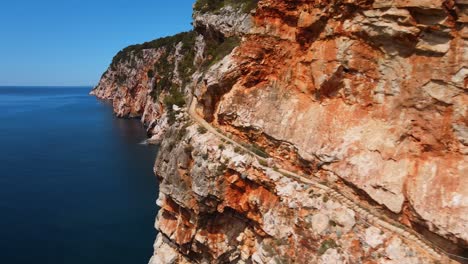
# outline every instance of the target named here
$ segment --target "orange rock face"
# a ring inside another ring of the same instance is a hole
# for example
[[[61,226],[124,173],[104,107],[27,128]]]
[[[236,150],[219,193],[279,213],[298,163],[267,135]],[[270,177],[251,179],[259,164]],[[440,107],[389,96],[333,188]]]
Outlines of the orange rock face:
[[[282,1],[262,0],[254,16],[255,26],[236,52],[235,59],[242,75],[234,86],[216,105],[216,120],[229,131],[236,130],[239,135],[252,130],[274,141],[287,142],[296,149],[301,160],[305,160],[320,173],[326,172],[351,187],[364,191],[370,198],[396,214],[402,214],[403,205],[408,202],[411,221],[425,226],[430,230],[457,243],[468,246],[468,148],[467,90],[468,72],[468,43],[465,26],[454,12],[467,9],[462,2],[438,1],[365,1]]]
[[[113,100],[115,112],[122,116],[140,116],[150,127],[150,133],[163,140],[154,170],[160,181],[159,211],[156,227],[160,231],[151,263],[440,263],[427,248],[407,239],[409,234],[370,222],[365,210],[352,206],[312,184],[306,184],[280,173],[272,164],[326,184],[376,212],[401,224],[459,255],[468,248],[468,30],[467,1],[456,0],[260,0],[256,9],[247,14],[240,2],[230,3],[220,9],[194,12],[195,35],[193,63],[180,57],[181,42],[169,44],[172,70],[151,77],[148,71],[169,64],[159,58],[164,50],[143,50],[140,57],[120,63],[106,73],[94,93],[100,97]],[[169,95],[173,85],[180,87],[188,102],[194,101],[197,114],[218,129],[271,156],[264,165],[242,149],[222,140],[190,119],[185,108],[172,108],[173,123],[169,125],[163,100],[148,95],[158,91]],[[214,43],[225,49],[233,36],[241,38],[240,45],[224,58]],[[161,82],[169,87],[156,88]]]
[[[267,168],[255,161],[250,154],[236,152],[236,146],[225,143],[211,133],[199,133],[196,125],[182,124],[172,126],[161,146],[161,150],[155,165],[155,170],[160,179],[160,195],[158,203],[161,207],[157,220],[157,227],[160,233],[155,248],[155,252],[151,264],[161,259],[174,259],[174,263],[185,263],[178,260],[183,256],[193,263],[356,263],[360,262],[381,263],[390,253],[392,260],[398,263],[438,263],[425,250],[400,238],[401,234],[377,227],[370,224],[363,213],[358,213],[332,196],[315,186],[297,182],[270,168]],[[177,144],[173,144],[179,130],[183,126],[187,131]],[[170,248],[177,251],[168,256]],[[169,248],[161,246],[162,239]]]

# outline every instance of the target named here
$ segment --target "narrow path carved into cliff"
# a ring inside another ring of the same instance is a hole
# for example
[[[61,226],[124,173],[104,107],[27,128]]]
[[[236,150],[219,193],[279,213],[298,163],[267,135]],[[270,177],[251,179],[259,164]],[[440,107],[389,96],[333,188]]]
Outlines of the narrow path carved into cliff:
[[[285,176],[302,183],[312,185],[327,192],[332,197],[345,205],[351,209],[359,213],[366,222],[371,225],[375,225],[400,235],[405,240],[411,243],[414,243],[437,259],[442,260],[447,260],[446,264],[449,260],[447,256],[450,256],[461,259],[466,259],[461,256],[451,254],[434,245],[429,241],[413,231],[399,223],[391,219],[384,219],[374,212],[373,208],[356,203],[350,196],[344,194],[330,187],[320,183],[314,179],[310,179],[293,172],[279,168],[276,170]],[[197,123],[207,129],[207,131],[224,140],[242,149],[263,163],[268,163],[268,160],[259,156],[238,142],[221,133],[205,120],[196,114],[195,110],[197,103],[197,99],[192,96],[188,109],[189,116]]]

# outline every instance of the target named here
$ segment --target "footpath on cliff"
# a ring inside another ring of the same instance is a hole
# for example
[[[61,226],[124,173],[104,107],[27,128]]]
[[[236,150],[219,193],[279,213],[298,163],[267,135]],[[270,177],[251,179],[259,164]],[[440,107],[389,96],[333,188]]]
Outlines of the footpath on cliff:
[[[399,234],[406,241],[415,244],[430,254],[435,258],[440,260],[444,263],[450,263],[450,258],[455,259],[464,263],[468,263],[468,258],[450,253],[438,247],[412,230],[387,217],[379,216],[372,208],[355,202],[347,194],[343,193],[337,188],[333,188],[323,184],[313,179],[307,178],[298,174],[297,173],[280,168],[276,168],[276,170],[285,176],[293,179],[299,182],[312,185],[327,192],[334,198],[341,202],[351,209],[361,214],[369,224],[373,224],[390,231]],[[192,120],[206,129],[217,137],[242,149],[253,156],[263,164],[271,164],[271,160],[262,157],[243,145],[243,144],[225,135],[215,128],[205,120],[196,114],[195,110],[197,105],[197,99],[192,94],[188,108],[188,113]]]

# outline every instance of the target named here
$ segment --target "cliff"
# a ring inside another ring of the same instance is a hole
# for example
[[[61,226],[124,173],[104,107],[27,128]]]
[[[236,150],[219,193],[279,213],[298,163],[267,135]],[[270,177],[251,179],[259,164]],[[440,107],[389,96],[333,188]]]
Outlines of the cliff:
[[[153,171],[160,178],[159,212],[155,225],[159,231],[151,263],[445,263],[465,260],[468,246],[468,98],[467,94],[468,78],[468,5],[466,1],[361,0],[305,1],[296,0],[224,1],[199,0],[194,4],[193,31],[126,48],[118,54],[92,93],[101,98],[112,100],[117,116],[141,117],[153,141],[162,143]]]

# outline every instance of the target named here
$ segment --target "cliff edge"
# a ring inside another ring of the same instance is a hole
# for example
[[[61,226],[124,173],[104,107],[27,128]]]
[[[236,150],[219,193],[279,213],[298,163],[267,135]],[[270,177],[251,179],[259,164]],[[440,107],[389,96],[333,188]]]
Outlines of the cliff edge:
[[[120,117],[141,117],[152,141],[162,144],[153,170],[160,180],[159,211],[155,225],[159,231],[151,263],[446,263],[468,261],[468,30],[468,2],[461,0],[370,0],[303,1],[299,0],[253,0],[231,1],[198,0],[194,5],[193,31],[128,47],[118,53],[92,94],[113,101],[114,112]]]

